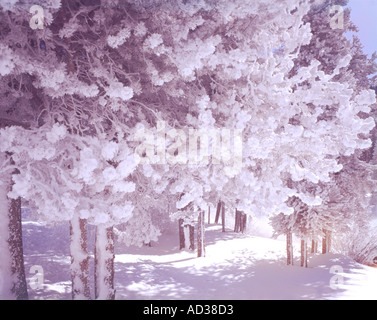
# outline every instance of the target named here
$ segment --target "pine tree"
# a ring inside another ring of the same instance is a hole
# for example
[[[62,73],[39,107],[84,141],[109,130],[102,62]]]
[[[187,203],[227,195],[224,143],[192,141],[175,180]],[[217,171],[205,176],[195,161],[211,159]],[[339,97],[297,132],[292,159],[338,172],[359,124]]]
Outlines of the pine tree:
[[[274,230],[273,237],[276,238],[281,235],[285,235],[286,237],[286,245],[287,261],[287,265],[292,265],[294,264],[293,253],[293,231],[292,233],[293,226],[292,219],[293,215],[286,215],[282,213],[279,214],[274,216],[270,218],[270,223]]]
[[[20,4],[10,2],[1,9],[0,89],[5,99],[1,101],[1,122],[14,123],[8,128],[0,130],[0,152],[11,152],[20,174],[12,176],[15,183],[10,196],[15,199],[21,196],[35,202],[40,218],[54,222],[81,218],[98,227],[96,287],[95,297],[113,299],[115,294],[113,280],[113,247],[115,226],[126,223],[143,209],[135,192],[145,177],[147,188],[158,194],[185,195],[173,203],[182,215],[173,213],[172,218],[184,218],[184,224],[192,231],[198,216],[216,196],[221,201],[222,228],[225,232],[225,202],[230,209],[233,204],[247,215],[290,214],[288,236],[293,232],[312,239],[319,227],[332,230],[336,222],[348,216],[344,211],[339,211],[340,201],[334,206],[329,199],[347,189],[345,185],[335,189],[331,184],[345,167],[358,167],[351,159],[355,151],[370,148],[369,132],[375,124],[369,113],[375,97],[357,74],[358,66],[364,66],[356,45],[335,39],[345,31],[330,30],[329,22],[324,27],[330,36],[322,42],[323,21],[329,20],[328,13],[315,14],[309,2],[279,0],[272,5],[269,0],[250,1],[246,0],[228,1],[132,1],[118,8],[105,1],[101,5],[57,0],[46,3],[43,30],[35,30],[25,23],[31,16]],[[222,150],[212,140],[212,156],[201,155],[197,162],[193,154],[184,162],[179,131],[187,127],[220,133]],[[294,197],[308,207],[305,214],[296,214],[287,202]],[[150,233],[156,232],[145,213],[140,220],[147,220]],[[367,62],[360,72],[364,75],[371,71]],[[318,186],[324,190],[307,190],[308,184]],[[27,130],[13,124],[29,123]],[[315,211],[321,197],[325,199],[321,208]],[[159,125],[166,122],[166,136]],[[347,182],[350,177],[347,171],[342,179]],[[194,236],[191,231],[190,241],[192,248]],[[153,132],[158,142],[155,150]],[[47,213],[52,206],[57,212]],[[133,156],[141,162],[135,164]],[[190,210],[182,211],[189,204]],[[333,47],[337,54],[332,56]]]

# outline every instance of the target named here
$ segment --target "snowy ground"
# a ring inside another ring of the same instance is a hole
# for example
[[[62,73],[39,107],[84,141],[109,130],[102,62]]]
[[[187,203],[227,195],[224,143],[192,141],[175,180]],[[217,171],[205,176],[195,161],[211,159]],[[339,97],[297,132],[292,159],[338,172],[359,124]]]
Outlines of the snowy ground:
[[[207,257],[203,258],[196,258],[195,253],[177,250],[177,234],[165,235],[151,247],[129,248],[118,245],[116,252],[115,267],[116,299],[282,299],[377,299],[377,268],[363,266],[343,256],[332,254],[310,256],[309,268],[298,267],[299,261],[295,261],[296,266],[285,266],[285,241],[247,235],[236,234],[229,230],[223,234],[219,226],[211,225],[206,228]],[[24,222],[25,263],[28,281],[35,284],[35,274],[30,272],[30,268],[35,265],[43,267],[43,287],[35,290],[29,287],[30,299],[71,299],[69,266],[70,260],[68,253],[68,226],[62,225],[51,229],[32,222]],[[92,245],[92,236],[88,246]]]

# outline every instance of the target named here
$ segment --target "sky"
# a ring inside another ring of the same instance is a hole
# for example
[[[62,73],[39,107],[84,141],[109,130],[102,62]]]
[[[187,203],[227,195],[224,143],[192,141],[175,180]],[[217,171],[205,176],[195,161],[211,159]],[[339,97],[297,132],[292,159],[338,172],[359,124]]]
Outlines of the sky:
[[[377,51],[377,0],[349,0],[348,7],[352,8],[351,9],[351,19],[354,23],[359,29],[358,35],[364,47],[364,51],[369,57],[375,51]]]

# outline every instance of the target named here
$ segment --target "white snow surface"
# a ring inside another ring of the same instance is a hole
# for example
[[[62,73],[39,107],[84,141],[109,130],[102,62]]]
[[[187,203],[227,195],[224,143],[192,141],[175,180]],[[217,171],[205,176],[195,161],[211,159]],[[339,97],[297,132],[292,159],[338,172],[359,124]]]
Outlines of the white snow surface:
[[[126,247],[116,242],[115,273],[116,299],[146,299],[150,300],[169,299],[183,300],[187,299],[206,300],[228,299],[232,300],[257,299],[377,299],[377,269],[359,264],[344,256],[330,253],[326,254],[309,254],[309,268],[299,267],[299,245],[295,243],[295,266],[287,266],[285,258],[285,241],[265,237],[237,234],[228,229],[225,233],[221,232],[221,225],[206,225],[206,257],[197,258],[196,253],[178,249],[178,233],[163,234],[157,242],[152,242],[152,247]],[[62,224],[53,228],[49,228],[37,223],[24,222],[25,268],[28,280],[33,276],[29,272],[31,265],[42,265],[44,273],[44,287],[34,291],[28,286],[30,299],[71,299],[70,277],[69,236],[69,224]],[[89,252],[93,254],[94,236],[94,230],[89,230]],[[93,255],[91,257],[91,283],[93,283]],[[93,285],[90,291],[93,297]]]

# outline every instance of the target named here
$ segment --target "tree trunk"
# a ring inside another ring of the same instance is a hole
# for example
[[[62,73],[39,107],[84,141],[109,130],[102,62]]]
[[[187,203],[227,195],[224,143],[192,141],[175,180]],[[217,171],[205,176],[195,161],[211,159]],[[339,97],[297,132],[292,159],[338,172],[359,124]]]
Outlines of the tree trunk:
[[[311,249],[311,253],[317,253],[318,247],[318,243],[317,241],[313,239],[312,242]]]
[[[22,235],[21,212],[21,199],[9,199],[7,195],[12,186],[12,178],[11,174],[4,174],[0,177],[4,179],[0,183],[0,299],[11,299],[24,300],[28,299],[27,285],[24,266],[23,247]],[[5,161],[5,155],[3,152],[0,156],[0,161]]]
[[[13,284],[12,263],[12,259],[10,247],[8,242],[9,238],[9,224],[10,220],[9,213],[10,201],[7,196],[10,189],[9,181],[8,179],[4,179],[0,185],[0,252],[0,299],[16,299],[16,296],[12,292]],[[5,178],[10,178],[8,174]]]
[[[221,211],[222,227],[222,232],[225,232],[225,206],[224,202],[222,202],[221,207]]]
[[[96,229],[95,250],[95,298],[101,300],[115,300],[114,277],[114,236],[113,227],[106,227],[102,225],[98,225]]]
[[[236,208],[235,213],[235,223],[234,232],[239,232],[240,230],[240,213]]]
[[[184,242],[185,246],[184,247],[186,250],[193,251],[195,250],[195,245],[194,230],[195,230],[194,226],[188,225],[184,225],[183,230]]]
[[[208,206],[208,224],[210,224],[210,206]]]
[[[189,241],[190,239],[189,244],[190,242],[189,250],[194,251],[195,249],[195,243],[194,230],[195,230],[194,226],[190,225],[189,228]]]
[[[303,239],[301,241],[301,267],[308,267],[307,258],[307,240]]]
[[[236,232],[240,232],[244,233],[244,232],[246,228],[247,217],[246,214],[241,211],[238,211],[236,208],[235,222],[235,226],[234,231]]]
[[[328,252],[330,252],[331,246],[331,232],[332,231],[323,229],[324,237],[323,235],[322,242],[322,254],[324,254]]]
[[[15,295],[17,300],[27,300],[28,298],[27,286],[25,273],[23,249],[22,228],[21,205],[21,199],[20,198],[16,199],[10,199],[9,222],[9,239],[8,241],[11,253],[12,261],[12,273],[14,276],[14,282],[13,286],[12,291]]]
[[[184,249],[185,247],[185,235],[184,231],[183,222],[184,221],[183,219],[179,219],[178,221],[179,227],[179,246],[180,250]]]
[[[72,300],[90,300],[89,275],[89,257],[87,249],[87,222],[85,219],[81,219],[77,216],[74,216],[70,223],[70,245],[71,263],[70,270],[71,268],[72,289]]]
[[[244,233],[246,229],[247,217],[248,216],[244,213],[241,213],[241,217],[240,221],[241,219],[240,228],[240,232]]]
[[[287,232],[286,236],[287,244],[286,248],[287,250],[287,265],[291,265],[295,264],[293,262],[293,237],[291,232]]]
[[[205,215],[204,211],[201,211],[198,216],[197,238],[198,256],[199,257],[205,257],[205,228],[204,221]]]
[[[332,234],[331,230],[327,230],[326,241],[327,239],[327,252],[330,252],[331,250],[331,238]]]
[[[218,224],[220,216],[220,215],[222,204],[221,200],[220,199],[217,205],[215,220],[215,224]]]

